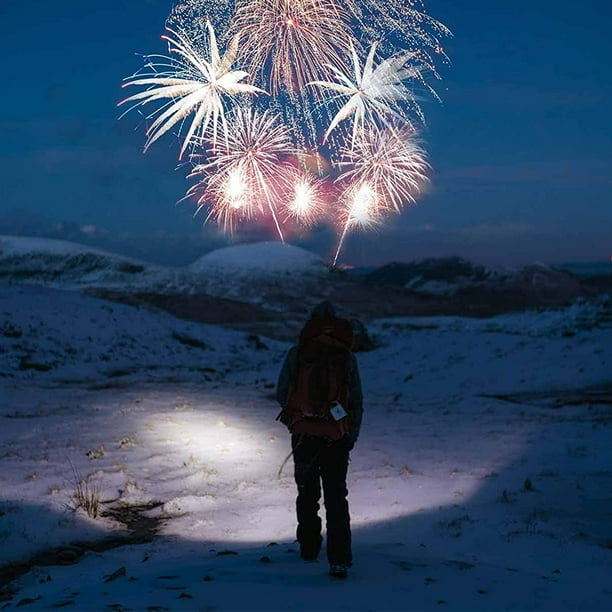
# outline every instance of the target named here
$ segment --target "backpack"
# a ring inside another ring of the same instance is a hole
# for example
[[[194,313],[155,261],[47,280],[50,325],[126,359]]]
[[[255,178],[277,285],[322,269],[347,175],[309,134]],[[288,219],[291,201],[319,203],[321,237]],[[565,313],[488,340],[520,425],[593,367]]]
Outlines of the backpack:
[[[301,332],[297,350],[296,365],[289,388],[286,405],[280,418],[291,432],[329,438],[333,440],[340,438],[350,430],[349,393],[351,348],[353,337],[352,325],[348,320],[335,317],[313,317],[306,324]]]

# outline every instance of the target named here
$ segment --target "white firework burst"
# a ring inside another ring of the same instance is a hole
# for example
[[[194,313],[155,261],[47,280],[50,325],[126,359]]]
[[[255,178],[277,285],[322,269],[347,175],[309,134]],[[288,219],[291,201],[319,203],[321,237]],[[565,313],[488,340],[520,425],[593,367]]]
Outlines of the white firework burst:
[[[355,49],[351,44],[351,51],[353,62],[353,73],[352,78],[334,66],[329,66],[336,77],[336,81],[312,81],[309,85],[320,87],[337,93],[332,100],[344,97],[348,99],[333,118],[325,134],[325,141],[341,121],[353,117],[352,128],[352,139],[354,143],[359,133],[363,133],[367,122],[373,122],[380,126],[397,120],[410,124],[411,120],[407,111],[410,107],[423,119],[420,107],[412,89],[405,82],[409,80],[422,82],[421,65],[415,65],[416,53],[404,52],[383,60],[378,65],[374,63],[377,44],[373,43],[371,47],[363,68]]]
[[[195,114],[183,140],[179,160],[193,141],[205,136],[208,126],[212,126],[212,138],[216,141],[219,122],[227,139],[228,131],[225,113],[225,98],[234,98],[241,94],[266,93],[255,86],[242,82],[248,75],[246,71],[232,69],[238,46],[237,39],[231,41],[224,55],[220,54],[212,24],[207,21],[209,59],[207,60],[186,33],[167,28],[169,34],[161,37],[169,42],[169,52],[172,56],[153,56],[156,61],[150,61],[148,66],[153,71],[146,74],[138,73],[127,79],[123,86],[146,86],[146,90],[122,100],[119,104],[135,102],[132,108],[165,99],[169,100],[146,117],[154,120],[147,131],[146,151],[150,145],[189,115]]]
[[[285,192],[283,200],[283,208],[287,219],[292,219],[307,227],[316,223],[323,215],[327,209],[327,204],[324,197],[324,182],[308,174],[296,169],[292,176],[288,176],[290,181]]]
[[[360,135],[350,147],[344,147],[341,152],[341,160],[339,165],[343,170],[336,180],[340,185],[370,184],[380,197],[379,206],[385,209],[393,209],[399,212],[404,204],[415,202],[418,195],[428,181],[427,173],[430,169],[426,154],[413,128],[405,126],[371,127]]]
[[[228,121],[228,133],[226,142],[218,143],[211,138],[203,140],[208,147],[209,158],[205,163],[196,165],[188,178],[199,178],[198,183],[192,186],[187,193],[187,197],[196,196],[199,209],[209,205],[208,218],[214,218],[227,231],[232,231],[236,221],[242,219],[247,220],[269,213],[274,221],[279,237],[284,240],[277,212],[284,190],[294,173],[294,168],[287,160],[294,152],[289,130],[276,115],[238,108],[235,113]]]
[[[336,180],[342,191],[340,200],[342,204],[340,219],[343,226],[334,260],[335,266],[347,234],[353,227],[370,227],[376,224],[390,211],[400,212],[403,205],[416,202],[416,197],[428,181],[427,173],[430,168],[425,152],[411,127],[403,125],[399,127],[389,126],[382,128],[371,127],[360,135],[352,145],[343,149],[340,165],[344,170]]]

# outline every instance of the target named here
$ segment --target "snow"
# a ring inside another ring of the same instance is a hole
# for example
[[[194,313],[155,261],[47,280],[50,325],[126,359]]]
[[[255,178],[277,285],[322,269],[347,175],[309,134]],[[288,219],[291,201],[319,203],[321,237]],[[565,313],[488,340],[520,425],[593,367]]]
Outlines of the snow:
[[[265,295],[277,292],[279,288],[294,288],[299,285],[303,294],[307,296],[314,284],[329,274],[329,269],[321,258],[304,249],[280,242],[260,242],[260,243],[237,245],[219,249],[205,255],[192,264],[189,268],[202,282],[206,292],[212,295],[258,304],[265,304]]]
[[[609,610],[612,606],[612,539],[611,396],[612,328],[610,300],[580,301],[563,310],[525,312],[480,320],[455,317],[383,319],[366,322],[378,349],[358,355],[366,401],[362,434],[350,458],[349,481],[355,564],[346,583],[329,580],[324,555],[318,563],[304,564],[296,551],[292,462],[278,472],[290,449],[287,431],[275,420],[274,383],[288,344],[265,338],[259,350],[245,333],[180,320],[164,314],[47,287],[0,285],[0,489],[0,575],[13,577],[0,592],[0,606],[39,610],[66,606],[73,609],[363,610],[450,609],[475,610]],[[92,518],[71,506],[76,480],[87,477],[99,489],[103,509],[140,507],[144,515],[160,521],[156,535],[133,542],[115,515]],[[266,266],[265,256],[252,256],[253,267]]]
[[[2,235],[0,238],[0,247],[3,257],[10,256],[32,254],[37,253],[51,255],[76,255],[86,253],[90,253],[113,258],[120,258],[130,262],[134,260],[116,255],[106,251],[67,241],[35,237],[12,236]]]
[[[326,265],[321,258],[302,248],[279,242],[262,242],[258,243],[232,246],[219,249],[205,255],[191,265],[191,270],[203,274],[208,274],[212,271],[218,274],[229,273],[233,275],[248,276],[254,274],[267,275],[271,273],[293,274],[306,271],[322,272],[326,269]]]
[[[0,236],[0,282],[26,284],[74,290],[98,288],[136,292],[179,293],[189,293],[202,289],[198,278],[185,269],[160,266],[114,254],[101,250],[71,242],[42,238],[6,236]]]

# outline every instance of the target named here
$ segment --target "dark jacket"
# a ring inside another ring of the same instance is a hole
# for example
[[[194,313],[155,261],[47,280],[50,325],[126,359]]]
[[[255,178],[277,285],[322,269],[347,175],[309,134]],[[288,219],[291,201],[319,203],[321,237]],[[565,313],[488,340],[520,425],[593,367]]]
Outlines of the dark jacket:
[[[357,361],[354,354],[351,353],[349,365],[349,404],[348,409],[352,416],[352,427],[349,434],[354,444],[359,436],[361,426],[363,411],[363,398],[360,378]],[[276,399],[284,409],[287,399],[290,385],[296,366],[298,346],[293,346],[289,351],[285,358],[278,380],[276,390]]]

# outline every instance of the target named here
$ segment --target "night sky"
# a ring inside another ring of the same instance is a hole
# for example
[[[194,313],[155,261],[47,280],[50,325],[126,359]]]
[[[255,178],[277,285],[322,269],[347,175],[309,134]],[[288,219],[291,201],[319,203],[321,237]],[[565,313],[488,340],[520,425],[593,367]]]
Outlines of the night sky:
[[[457,255],[479,262],[499,264],[609,260],[612,253],[612,37],[610,33],[612,2],[606,0],[509,2],[504,0],[428,0],[427,12],[445,23],[455,34],[445,45],[452,65],[440,67],[443,80],[434,84],[444,103],[429,100],[423,104],[428,123],[424,135],[433,169],[431,189],[416,205],[371,234],[351,234],[342,259],[346,264],[367,265],[433,256]],[[167,52],[160,38],[172,2],[165,0],[1,0],[3,77],[0,104],[0,233],[47,236],[84,242],[162,263],[184,264],[229,241],[212,226],[202,229],[202,217],[193,218],[194,206],[178,202],[189,185],[183,169],[176,169],[178,140],[165,136],[143,156],[144,127],[135,113],[120,120],[116,104],[125,94],[120,82],[143,65],[137,54]],[[296,243],[329,258],[336,239],[322,229]],[[234,237],[236,241],[262,238],[246,234]]]

